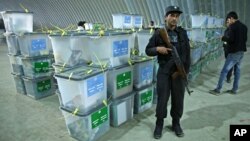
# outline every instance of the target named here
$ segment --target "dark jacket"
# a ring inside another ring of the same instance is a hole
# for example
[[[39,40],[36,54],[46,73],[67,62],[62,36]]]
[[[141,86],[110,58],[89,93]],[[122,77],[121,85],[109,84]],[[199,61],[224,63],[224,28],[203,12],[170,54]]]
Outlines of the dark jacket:
[[[148,56],[157,56],[159,65],[161,67],[171,62],[173,62],[170,64],[174,64],[172,57],[172,55],[170,54],[163,55],[157,52],[156,49],[157,46],[163,46],[167,47],[167,46],[164,42],[160,36],[159,31],[160,30],[156,30],[152,37],[150,39],[145,51]],[[178,53],[183,64],[186,72],[187,73],[189,72],[190,62],[190,48],[189,41],[186,30],[180,27],[177,27],[176,30],[178,38],[178,44],[179,50],[178,48]],[[166,69],[170,69],[169,67],[173,67],[170,65],[168,65]],[[167,71],[169,70],[165,70]],[[165,72],[167,73],[169,72]]]
[[[222,35],[228,38],[229,28],[226,28],[224,32],[224,35]],[[228,45],[226,41],[223,41],[223,46],[224,48],[228,47]]]
[[[225,56],[227,56],[228,52],[229,44],[225,41],[223,41],[223,44]],[[228,37],[229,29],[230,28],[226,28],[226,30],[224,32],[224,36]]]
[[[227,36],[224,35],[221,40],[227,42],[229,47],[228,48],[228,52],[230,53],[234,53],[240,51],[247,51],[246,47],[247,37],[247,30],[248,30],[246,26],[238,20],[237,21],[229,26],[229,30]]]

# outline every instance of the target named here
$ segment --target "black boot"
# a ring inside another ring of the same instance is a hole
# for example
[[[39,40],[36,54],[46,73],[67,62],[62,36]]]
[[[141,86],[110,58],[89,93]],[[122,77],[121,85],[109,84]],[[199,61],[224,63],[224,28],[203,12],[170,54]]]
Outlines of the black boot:
[[[157,119],[156,124],[156,126],[154,132],[154,138],[156,139],[160,139],[162,136],[163,122],[165,120],[161,119]]]
[[[184,133],[180,125],[179,121],[173,121],[172,124],[172,130],[175,132],[176,136],[181,137],[185,136],[184,135]]]

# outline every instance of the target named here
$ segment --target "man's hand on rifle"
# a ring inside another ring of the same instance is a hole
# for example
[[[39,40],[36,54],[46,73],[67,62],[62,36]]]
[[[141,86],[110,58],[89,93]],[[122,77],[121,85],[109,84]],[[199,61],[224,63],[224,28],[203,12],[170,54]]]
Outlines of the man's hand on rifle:
[[[171,52],[172,50],[172,49],[164,47],[165,46],[160,46],[156,48],[157,52],[159,52],[161,54],[168,54],[170,50]]]

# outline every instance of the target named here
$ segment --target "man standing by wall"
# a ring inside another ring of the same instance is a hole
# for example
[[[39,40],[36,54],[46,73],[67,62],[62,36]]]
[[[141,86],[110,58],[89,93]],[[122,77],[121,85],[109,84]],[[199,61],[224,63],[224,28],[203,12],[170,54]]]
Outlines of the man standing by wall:
[[[228,54],[229,54],[228,51],[229,46],[228,43],[224,41],[223,44],[225,58],[227,58]],[[226,77],[227,78],[226,82],[227,80],[227,83],[231,83],[231,79],[233,71],[233,69],[236,67],[232,67],[229,71]],[[224,36],[228,37],[226,36],[228,36],[229,26],[230,24],[228,19],[226,19],[226,28],[224,32]]]
[[[224,65],[221,72],[219,80],[217,86],[214,90],[210,90],[209,92],[216,95],[220,94],[223,85],[223,81],[224,81],[228,72],[233,66],[235,67],[234,76],[233,88],[231,90],[227,90],[226,92],[232,94],[236,94],[239,86],[240,72],[240,65],[244,55],[244,52],[247,51],[246,46],[247,38],[247,34],[248,30],[246,26],[238,20],[238,16],[236,12],[233,11],[228,13],[226,18],[230,24],[228,33],[227,35],[222,37],[222,41],[223,41],[227,42],[229,47],[228,49],[228,53],[229,53],[227,57]]]
[[[170,113],[172,118],[172,128],[176,135],[179,137],[185,136],[184,135],[183,131],[180,125],[180,120],[182,116],[183,112],[183,108],[185,88],[184,82],[181,76],[179,76],[174,79],[171,77],[173,73],[177,71],[177,69],[171,53],[171,50],[167,44],[165,43],[160,35],[160,31],[156,30],[152,37],[150,39],[145,51],[148,56],[157,56],[159,67],[157,75],[157,95],[158,95],[156,111],[156,124],[154,132],[154,138],[157,139],[161,138],[164,122],[164,120],[167,116],[167,103],[171,94],[171,109]],[[169,38],[171,44],[175,46],[182,62],[187,73],[189,72],[190,62],[190,48],[189,41],[186,30],[180,27],[177,27],[177,22],[178,24],[179,17],[182,12],[177,6],[170,6],[166,8],[165,21],[167,22],[165,27],[167,31]]]

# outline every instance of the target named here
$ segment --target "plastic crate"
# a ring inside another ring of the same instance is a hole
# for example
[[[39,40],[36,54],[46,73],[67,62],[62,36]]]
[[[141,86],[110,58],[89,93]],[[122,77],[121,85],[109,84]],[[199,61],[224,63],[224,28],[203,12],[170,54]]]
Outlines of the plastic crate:
[[[146,59],[141,58],[141,60],[137,61],[134,65],[133,72],[134,74],[133,79],[134,77],[133,82],[133,84],[136,89],[140,89],[141,87],[152,84],[154,75],[153,77],[154,72],[153,74],[154,68],[154,61],[152,59],[148,59],[144,58]]]
[[[113,99],[115,99],[124,95],[132,91],[133,89],[133,66],[125,65],[123,66],[113,68],[108,71],[108,81],[107,85],[108,97],[110,97]]]
[[[65,107],[60,108],[62,112],[65,119],[66,125],[70,136],[80,141],[95,141],[108,132],[110,128],[109,109],[109,105],[107,106],[99,106],[87,113],[75,112],[75,109],[69,109]]]
[[[202,47],[197,47],[195,48],[191,48],[191,65],[192,65],[199,61],[202,55]]]
[[[35,99],[39,99],[55,94],[55,90],[53,78],[51,76],[49,77],[37,78],[33,79],[25,77],[23,77],[23,78],[25,85],[27,95]]]
[[[214,22],[215,27],[219,27],[220,28],[224,26],[224,22],[225,23],[223,18],[216,18]]]
[[[132,18],[132,27],[137,28],[142,28],[143,24],[143,17],[140,15],[133,15]]]
[[[32,57],[36,56],[49,55],[51,52],[52,54],[52,46],[47,33],[37,33],[33,32],[31,33],[26,33],[19,35],[18,40],[21,52],[22,55],[26,57]]]
[[[192,29],[189,34],[190,34],[189,37],[190,35],[190,40],[197,42],[202,42],[206,43],[207,41],[207,30],[205,29]]]
[[[206,56],[206,55],[210,53],[210,49],[208,45],[209,44],[204,44],[206,45],[200,46],[202,47],[202,51],[201,56],[202,58]]]
[[[88,48],[89,39],[84,35],[87,33],[83,32],[79,32],[81,33],[67,33],[66,35],[58,34],[53,34],[49,36],[51,40],[53,51],[54,52],[55,64],[67,67],[74,67],[81,64],[85,64],[91,60],[90,55]]]
[[[3,18],[6,31],[7,32],[19,33],[20,32],[33,32],[33,13],[29,12],[11,11],[2,11],[1,13]]]
[[[188,80],[192,80],[191,81],[195,80],[200,73],[201,73],[201,69],[203,61],[202,59],[201,61],[197,62],[197,63],[192,65],[191,67],[190,65],[190,70],[188,76]]]
[[[18,74],[11,73],[13,77],[15,85],[16,91],[17,93],[26,95],[26,91],[24,81],[22,77],[22,75],[18,75]]]
[[[221,28],[215,28],[214,30],[215,34],[214,34],[216,39],[220,40],[220,37],[223,36],[224,32],[224,28],[220,27]]]
[[[127,64],[130,56],[130,52],[131,48],[134,48],[134,42],[133,37],[131,33],[121,32],[104,32],[106,33],[102,36],[98,36],[97,34],[88,35],[88,39],[89,43],[88,46],[89,50],[88,55],[90,55],[91,60],[94,65],[104,66],[111,67],[115,67]]]
[[[42,77],[51,76],[53,72],[52,69],[52,57],[50,56],[39,56],[35,57],[22,57],[22,64],[25,76],[31,78],[37,78]]]
[[[214,28],[215,26],[215,20],[216,18],[212,16],[208,16],[208,21],[207,28]]]
[[[62,103],[65,107],[74,108],[78,108],[82,113],[86,113],[88,112],[95,107],[102,104],[105,99],[106,101],[107,97],[107,72],[96,68],[84,67],[80,67],[75,69],[67,70],[67,71],[55,74],[55,77],[57,81],[59,90],[61,94]]]
[[[117,99],[113,100],[110,109],[110,123],[113,127],[117,127],[129,120],[133,118],[133,114],[134,98],[134,92],[130,93],[129,93]]]
[[[24,73],[22,62],[22,57],[18,55],[14,55],[8,54],[11,67],[12,72],[19,75],[23,75]]]
[[[54,72],[57,73],[61,73],[66,71],[69,70],[73,69],[74,68],[64,66],[56,65],[54,62],[52,65],[53,69],[54,67]],[[78,65],[77,67],[79,67]],[[75,66],[75,68],[76,68],[76,67]]]
[[[120,13],[122,14],[112,14],[113,22],[113,28],[124,29],[131,29],[133,26],[133,16],[129,14],[124,14]]]
[[[153,103],[154,87],[154,85],[152,84],[150,85],[145,87],[137,91],[135,95],[134,104],[134,113],[136,114],[144,112],[146,110],[151,108]]]
[[[18,42],[18,36],[13,33],[5,33],[7,43],[8,49],[9,54],[14,55],[20,55],[21,53],[20,48]]]
[[[191,27],[194,28],[202,28],[200,27],[204,28],[207,27],[208,21],[208,16],[206,15],[191,15]]]
[[[143,24],[143,17],[141,15],[133,14],[120,13],[116,14],[112,14],[113,22],[113,28],[120,29],[125,29],[138,28],[142,28]]]
[[[146,47],[149,42],[149,40],[152,36],[153,33],[150,33],[150,30],[141,30],[143,31],[139,31],[137,32],[138,46],[139,56],[147,56],[145,52]]]

